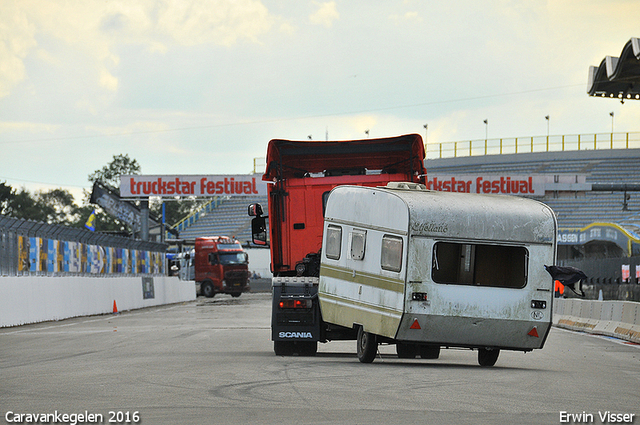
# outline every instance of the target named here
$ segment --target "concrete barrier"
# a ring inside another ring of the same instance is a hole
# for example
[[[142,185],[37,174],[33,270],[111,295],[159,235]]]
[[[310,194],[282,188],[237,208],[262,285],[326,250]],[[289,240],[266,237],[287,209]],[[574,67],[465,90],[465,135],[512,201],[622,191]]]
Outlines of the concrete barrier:
[[[573,330],[615,337],[640,344],[640,303],[629,301],[608,301],[586,300],[569,298],[565,299],[561,298],[554,300],[554,307],[553,322],[556,326]]]
[[[6,327],[46,321],[59,320],[73,317],[113,313],[114,303],[118,311],[123,311],[192,300],[196,298],[194,281],[181,281],[176,277],[159,276],[147,277],[108,277],[64,276],[56,277],[34,276],[8,277],[0,277],[0,327]]]

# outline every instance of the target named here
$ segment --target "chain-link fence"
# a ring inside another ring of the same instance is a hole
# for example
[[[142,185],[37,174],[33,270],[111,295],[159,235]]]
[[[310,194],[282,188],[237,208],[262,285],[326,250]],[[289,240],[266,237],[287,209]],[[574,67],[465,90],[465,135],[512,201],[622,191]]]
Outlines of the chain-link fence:
[[[165,260],[166,244],[136,240],[102,233],[92,232],[88,230],[0,216],[0,275],[5,276],[36,275],[54,276],[61,275],[89,275],[96,276],[119,275],[159,275],[165,273]]]

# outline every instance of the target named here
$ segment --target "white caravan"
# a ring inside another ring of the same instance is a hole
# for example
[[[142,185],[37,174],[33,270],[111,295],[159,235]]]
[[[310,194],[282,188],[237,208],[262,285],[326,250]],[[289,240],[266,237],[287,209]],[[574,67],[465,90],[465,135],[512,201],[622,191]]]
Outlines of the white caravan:
[[[339,326],[357,331],[357,349],[360,362],[373,362],[379,343],[396,344],[398,356],[404,358],[438,358],[441,347],[464,347],[478,350],[478,362],[485,367],[494,365],[501,349],[525,351],[542,348],[550,329],[554,282],[543,266],[555,264],[557,223],[554,213],[548,206],[534,200],[511,196],[464,194],[426,190],[422,184],[395,182],[383,187],[339,186],[329,194],[326,206],[319,284],[319,296],[322,318],[329,326]]]

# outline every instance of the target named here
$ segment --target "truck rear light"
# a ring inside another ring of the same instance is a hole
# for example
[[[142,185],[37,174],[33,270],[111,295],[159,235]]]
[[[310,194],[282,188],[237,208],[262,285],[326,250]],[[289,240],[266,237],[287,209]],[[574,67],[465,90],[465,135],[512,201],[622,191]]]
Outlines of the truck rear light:
[[[312,300],[308,299],[287,299],[279,301],[279,307],[282,309],[299,309],[301,308],[306,309],[311,308],[312,304]]]

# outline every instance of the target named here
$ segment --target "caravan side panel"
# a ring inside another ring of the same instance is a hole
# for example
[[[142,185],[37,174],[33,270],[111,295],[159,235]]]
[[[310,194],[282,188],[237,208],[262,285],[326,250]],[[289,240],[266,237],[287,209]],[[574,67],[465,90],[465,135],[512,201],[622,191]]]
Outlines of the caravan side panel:
[[[395,337],[404,309],[407,241],[408,233],[408,208],[401,199],[391,194],[375,190],[364,190],[352,187],[342,187],[333,190],[326,210],[324,233],[325,239],[321,262],[319,296],[323,318],[325,322],[350,328],[359,324],[368,332],[389,337]]]

